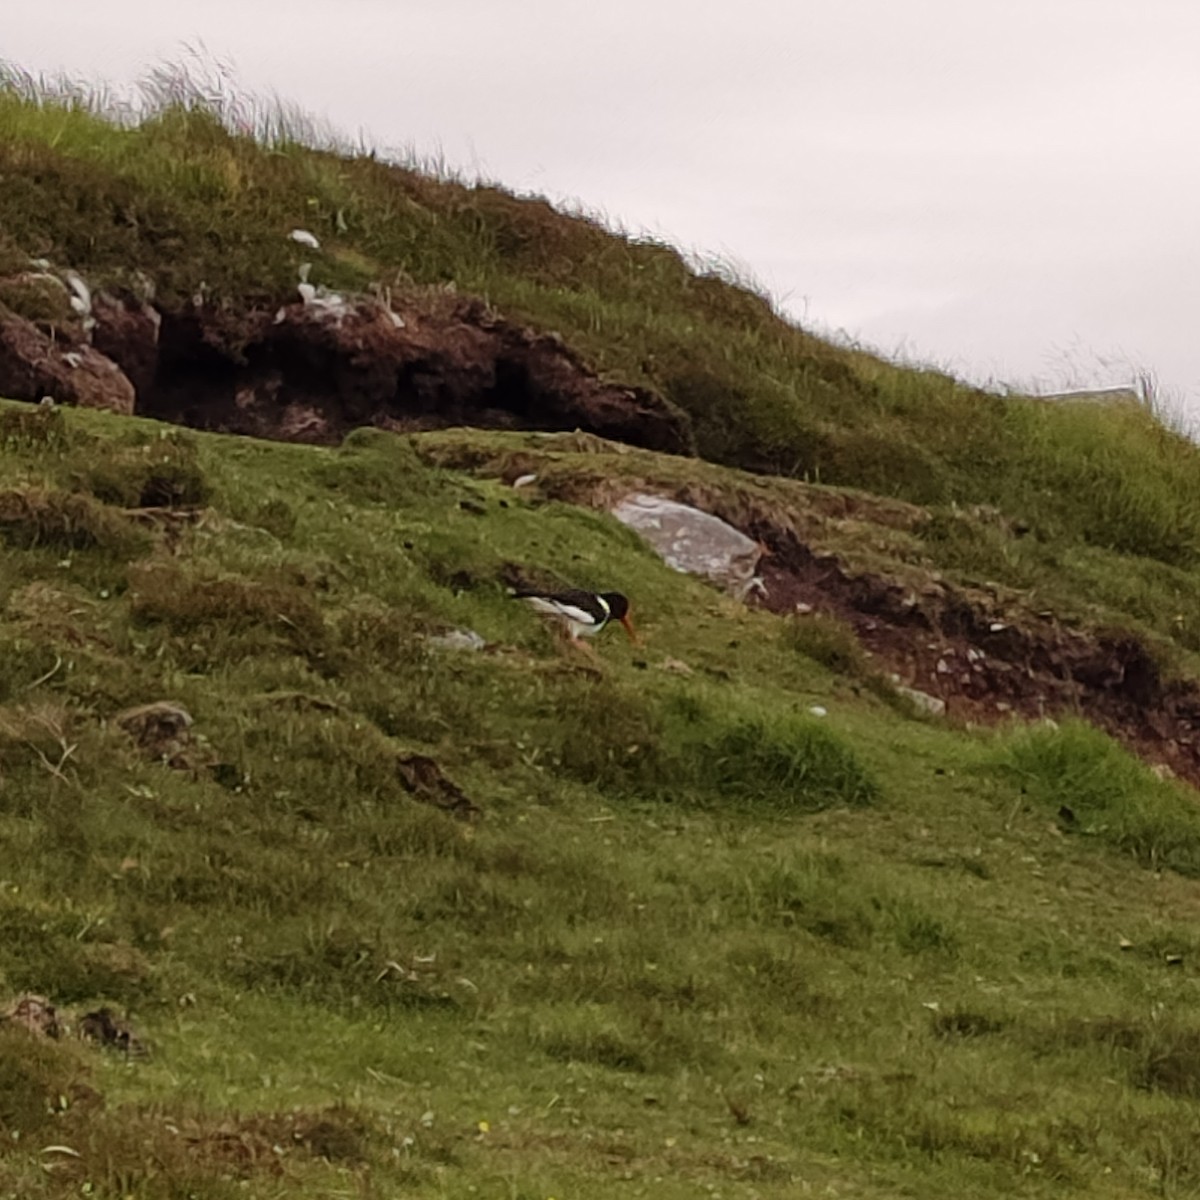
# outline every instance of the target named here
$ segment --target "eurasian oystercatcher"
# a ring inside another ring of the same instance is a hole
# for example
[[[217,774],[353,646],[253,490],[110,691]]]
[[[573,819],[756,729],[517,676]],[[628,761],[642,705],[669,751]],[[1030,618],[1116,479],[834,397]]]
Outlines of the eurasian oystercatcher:
[[[554,617],[563,622],[571,642],[581,647],[580,636],[594,636],[615,620],[623,626],[631,642],[637,645],[638,639],[630,618],[630,603],[626,596],[618,592],[594,593],[579,589],[549,592],[526,588],[518,588],[513,591],[514,598],[523,600],[538,612]]]

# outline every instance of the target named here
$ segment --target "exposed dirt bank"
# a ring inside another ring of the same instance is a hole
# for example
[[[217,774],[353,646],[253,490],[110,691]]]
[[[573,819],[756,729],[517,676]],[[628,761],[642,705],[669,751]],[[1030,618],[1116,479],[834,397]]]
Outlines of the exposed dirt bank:
[[[366,425],[399,430],[427,430],[459,425],[505,429],[582,430],[650,449],[688,455],[694,448],[688,416],[653,391],[605,382],[557,335],[537,332],[502,318],[479,299],[427,288],[386,302],[312,294],[279,308],[232,315],[201,304],[164,312],[129,295],[89,297],[88,314],[34,323],[0,305],[0,394],[34,402],[48,395],[60,402],[130,412],[206,430],[313,443],[336,443],[354,428]]]
[[[756,530],[773,552],[759,567],[766,595],[755,602],[777,613],[796,613],[797,607],[832,614],[847,622],[882,666],[910,686],[944,701],[949,715],[970,721],[991,722],[1013,715],[1031,718],[1076,714],[1107,730],[1152,763],[1161,763],[1200,787],[1200,686],[1190,680],[1165,680],[1149,649],[1129,631],[1078,628],[1061,623],[1052,612],[1032,613],[999,603],[990,595],[938,581],[915,590],[884,575],[848,572],[834,555],[815,554],[788,531]]]

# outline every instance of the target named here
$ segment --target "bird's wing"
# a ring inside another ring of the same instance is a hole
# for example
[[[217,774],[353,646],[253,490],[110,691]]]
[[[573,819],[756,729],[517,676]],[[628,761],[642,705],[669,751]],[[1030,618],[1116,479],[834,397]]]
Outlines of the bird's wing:
[[[589,610],[576,601],[548,596],[523,596],[522,599],[538,612],[567,619],[581,625],[595,625],[600,623],[601,619],[595,612]]]

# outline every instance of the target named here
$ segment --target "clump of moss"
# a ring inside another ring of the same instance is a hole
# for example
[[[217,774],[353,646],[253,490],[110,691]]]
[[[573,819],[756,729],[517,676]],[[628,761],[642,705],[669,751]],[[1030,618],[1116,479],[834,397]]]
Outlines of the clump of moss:
[[[332,669],[331,640],[321,611],[302,587],[282,580],[258,581],[236,576],[202,577],[157,564],[131,573],[132,611],[139,623],[164,625],[171,635],[186,636],[191,651],[200,656],[193,665],[256,654],[280,643],[322,669]]]
[[[0,411],[0,448],[24,449],[28,448],[59,453],[67,447],[69,440],[64,418],[59,408],[44,408],[39,405],[34,407],[17,407]]]
[[[69,550],[103,549],[121,553],[131,552],[145,543],[145,536],[120,515],[88,496],[37,487],[0,490],[0,536],[11,545],[24,549],[46,546]]]
[[[13,1138],[36,1131],[53,1122],[75,1099],[94,1094],[86,1084],[86,1072],[72,1049],[34,1035],[20,1025],[0,1024],[0,1130]]]
[[[211,489],[200,463],[195,439],[184,431],[170,431],[157,438],[139,445],[126,447],[98,458],[77,474],[78,485],[105,503],[131,508],[190,507],[204,504],[210,499]]]

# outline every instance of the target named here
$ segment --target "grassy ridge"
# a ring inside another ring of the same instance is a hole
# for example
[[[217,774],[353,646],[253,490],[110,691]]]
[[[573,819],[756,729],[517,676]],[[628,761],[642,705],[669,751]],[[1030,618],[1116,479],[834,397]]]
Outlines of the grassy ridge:
[[[1195,933],[1178,915],[1194,900],[1200,823],[1184,789],[1158,780],[1101,736],[1072,726],[984,736],[917,721],[865,690],[828,635],[808,653],[788,623],[742,609],[658,562],[627,530],[596,514],[425,464],[417,441],[361,432],[336,451],[199,436],[87,413],[53,413],[12,425],[0,456],[0,978],[6,993],[35,988],[72,1007],[125,1006],[151,1054],[127,1061],[72,1042],[46,1045],[0,1029],[0,1195],[176,1197],[369,1195],[666,1196],[792,1197],[803,1186],[866,1196],[1188,1195],[1200,1185],[1192,1108],[1200,1087],[1200,1029],[1193,1016]],[[599,671],[566,657],[501,583],[512,563],[596,587],[618,580],[635,596],[648,650],[605,639]],[[114,719],[124,707],[169,697],[196,717],[190,771],[147,762]],[[471,825],[417,801],[401,782],[398,760],[428,755],[485,813]],[[477,629],[496,647],[484,655],[438,649],[426,636],[457,625]],[[205,505],[195,520],[138,507],[168,485]],[[1077,822],[1056,818],[1063,778]]]
[[[1138,408],[1100,411],[987,395],[935,371],[900,368],[867,353],[831,345],[780,319],[762,297],[715,272],[695,268],[669,247],[616,234],[590,218],[564,216],[540,200],[444,179],[363,156],[310,148],[274,126],[269,143],[227,129],[218,115],[195,103],[166,105],[136,124],[117,125],[84,103],[34,99],[13,85],[0,92],[0,260],[16,271],[31,253],[78,269],[95,282],[143,287],[152,279],[161,303],[172,307],[197,296],[236,308],[293,294],[300,259],[313,259],[312,282],[340,289],[445,284],[482,295],[508,315],[560,332],[614,378],[655,387],[691,415],[701,455],[715,461],[846,485],[926,503],[993,504],[1042,535],[1191,566],[1200,551],[1200,488],[1196,449]],[[287,240],[296,225],[313,230],[323,243],[316,254]],[[27,292],[7,300],[39,309],[46,297]]]

